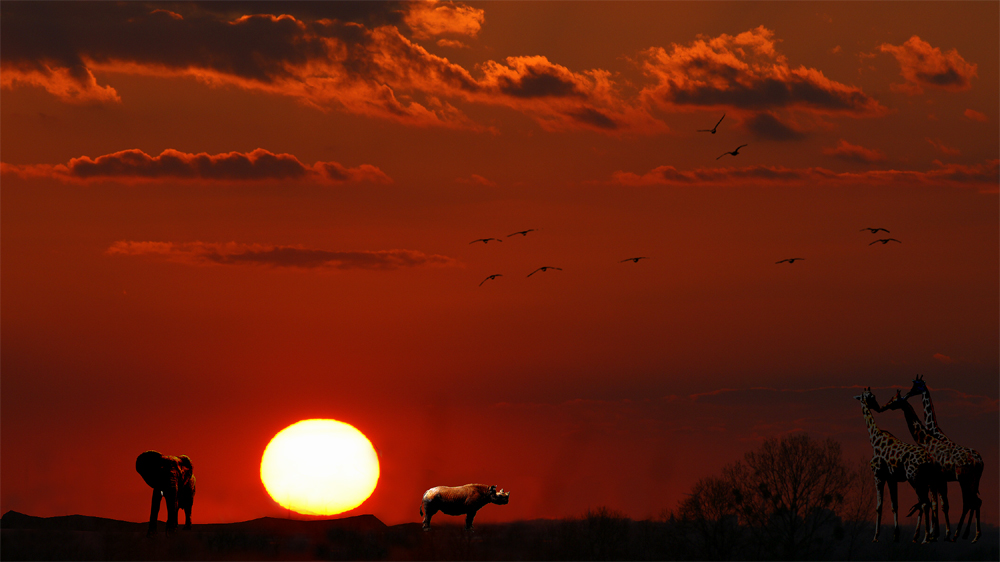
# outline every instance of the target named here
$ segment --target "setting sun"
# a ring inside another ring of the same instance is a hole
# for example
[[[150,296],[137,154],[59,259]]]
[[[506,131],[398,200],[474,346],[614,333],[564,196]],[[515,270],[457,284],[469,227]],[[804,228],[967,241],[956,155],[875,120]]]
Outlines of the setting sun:
[[[295,423],[276,434],[265,449],[261,462],[261,479],[270,496],[283,507],[302,514],[315,515],[333,515],[356,508],[368,498],[375,489],[380,473],[377,455],[371,443],[364,434],[349,424],[329,419],[310,419]]]

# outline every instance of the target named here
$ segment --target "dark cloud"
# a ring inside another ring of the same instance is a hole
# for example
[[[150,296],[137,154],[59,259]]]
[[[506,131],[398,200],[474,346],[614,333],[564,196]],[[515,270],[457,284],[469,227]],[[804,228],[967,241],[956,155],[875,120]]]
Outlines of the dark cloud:
[[[906,81],[902,84],[893,84],[892,89],[910,94],[920,94],[925,86],[952,91],[963,91],[971,88],[971,78],[977,76],[977,65],[969,63],[954,49],[945,53],[915,35],[901,45],[881,44],[879,50],[893,55],[901,66],[901,74]]]
[[[603,113],[595,109],[586,107],[576,111],[567,114],[575,120],[603,129],[612,130],[618,129],[619,126],[617,122]]]
[[[164,4],[171,9],[180,13],[192,7],[198,11],[213,14],[217,17],[231,20],[249,14],[289,14],[300,20],[315,20],[326,19],[358,23],[368,27],[375,27],[383,25],[397,25],[403,22],[409,2],[382,0],[377,2],[367,1],[347,1],[341,0],[334,2],[300,1],[252,1],[233,0],[229,1],[168,2]]]
[[[456,266],[458,261],[446,256],[405,249],[398,249],[374,251],[335,251],[312,249],[295,246],[283,246],[256,244],[194,242],[190,243],[118,241],[106,250],[109,255],[124,256],[144,256],[193,265],[217,264],[230,266],[251,265],[306,269],[359,269],[382,270],[428,266]]]
[[[550,61],[544,56],[507,57],[504,64],[492,60],[479,66],[484,76],[477,81],[480,91],[469,96],[472,100],[507,106],[532,116],[547,130],[591,130],[609,133],[631,131],[647,133],[664,132],[668,128],[643,108],[622,98],[606,70],[576,72]]]
[[[714,38],[701,38],[686,46],[674,44],[669,52],[659,47],[648,49],[644,54],[643,69],[658,82],[643,89],[642,94],[650,103],[669,110],[674,106],[722,106],[758,110],[778,108],[791,108],[827,113],[842,113],[863,116],[882,115],[887,110],[860,89],[831,80],[818,70],[802,66],[792,68],[785,57],[776,51],[772,31],[761,26],[735,36],[724,34]]]
[[[248,153],[233,152],[210,155],[206,153],[191,154],[169,149],[154,157],[135,148],[93,158],[85,156],[71,159],[67,164],[15,166],[3,164],[3,172],[29,177],[49,177],[65,180],[80,180],[107,179],[124,181],[169,179],[218,181],[297,180],[307,179],[337,182],[356,181],[360,182],[391,183],[391,179],[376,167],[370,165],[348,168],[337,162],[318,162],[309,167],[290,154],[275,154],[263,149],[257,149]]]
[[[845,160],[862,163],[872,163],[885,161],[886,157],[884,153],[875,149],[870,149],[857,145],[852,144],[840,138],[837,147],[823,148],[822,153],[829,155]]]
[[[806,138],[807,134],[792,127],[782,122],[770,112],[762,112],[756,114],[747,120],[745,124],[748,129],[756,136],[763,139],[781,141],[787,141],[800,140]]]
[[[576,89],[576,85],[571,79],[562,77],[551,67],[530,66],[526,68],[524,73],[513,77],[506,75],[498,76],[498,88],[501,93],[520,98],[532,98],[550,96],[558,97],[575,96],[582,96]]]
[[[236,13],[232,7],[211,12],[183,4],[169,5],[181,13],[141,3],[6,3],[2,4],[4,27],[0,45],[4,88],[22,84],[41,86],[66,101],[119,101],[112,87],[97,85],[91,72],[96,69],[134,73],[137,67],[150,74],[194,76],[213,84],[226,83],[276,94],[293,96],[319,107],[339,107],[346,110],[412,124],[470,128],[472,124],[451,105],[434,108],[414,100],[401,105],[392,90],[401,89],[429,95],[458,95],[480,89],[466,70],[430,53],[402,36],[396,26],[368,27],[359,23],[337,19],[299,19],[281,10],[274,14],[255,13],[230,19]],[[258,6],[282,8],[281,3]]]
[[[439,33],[475,36],[482,21],[482,11],[456,3],[425,4],[257,3],[22,3],[0,4],[4,25],[0,55],[4,68],[2,86],[9,88],[25,85],[40,86],[66,102],[121,102],[113,85],[97,84],[93,71],[194,77],[211,85],[224,84],[294,97],[321,109],[333,108],[410,125],[488,130],[470,120],[452,101],[504,106],[529,115],[548,130],[575,130],[661,132],[667,128],[645,111],[620,98],[607,70],[576,72],[541,57],[510,57],[504,65],[490,60],[480,66],[483,75],[476,79],[464,68],[432,54],[399,31],[400,20],[420,30],[416,35],[433,39]]]
[[[994,159],[978,165],[944,164],[937,162],[939,168],[928,171],[894,170],[872,170],[861,172],[836,172],[819,167],[799,168],[760,165],[741,168],[701,168],[690,170],[680,170],[672,166],[660,166],[642,175],[630,172],[618,171],[612,174],[611,183],[632,186],[655,186],[712,185],[747,186],[772,184],[809,186],[837,182],[873,185],[891,184],[908,185],[945,185],[974,188],[983,193],[996,193],[1000,184],[1000,159]]]

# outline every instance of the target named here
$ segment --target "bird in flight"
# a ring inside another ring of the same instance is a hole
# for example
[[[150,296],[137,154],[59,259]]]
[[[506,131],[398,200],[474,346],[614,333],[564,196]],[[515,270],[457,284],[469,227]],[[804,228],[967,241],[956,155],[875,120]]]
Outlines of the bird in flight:
[[[494,238],[490,237],[492,238],[483,238],[475,240],[469,243],[472,244],[478,242],[482,242],[487,245],[489,241],[497,241],[502,242],[502,239]]]
[[[738,155],[740,149],[749,145],[745,144],[738,147],[734,150],[730,152],[725,152],[717,158],[717,160],[724,156],[728,154],[734,156]]]
[[[502,276],[502,274],[494,274],[485,278],[479,285],[480,287],[484,282],[485,284],[485,281],[494,279],[497,277]]]
[[[544,266],[535,270],[527,275],[527,277],[529,277],[535,273],[539,271],[545,272],[549,269],[562,270],[562,268],[549,266]]]
[[[900,243],[902,242],[898,240],[893,238],[889,238],[887,239],[879,239],[870,243],[869,245],[872,245],[876,243],[880,242],[884,245],[891,241],[894,241]]]
[[[803,260],[806,258],[791,258],[782,260],[774,263],[779,264],[785,262],[792,264],[797,260]]]
[[[639,260],[644,259],[650,259],[647,257],[635,257],[633,258],[628,258],[620,261],[620,263],[631,261],[636,264]]]
[[[718,126],[724,118],[725,116],[725,112],[722,117],[716,124],[712,129],[707,129],[697,130],[697,132],[709,132],[712,134],[716,134],[717,130],[716,132]]]
[[[869,230],[872,234],[876,234],[879,231],[884,231],[887,233],[891,232],[890,231],[886,229],[882,228],[877,228],[866,227],[859,230],[862,231]]]
[[[520,235],[525,236],[530,232],[537,230],[535,229],[527,229],[529,230],[520,231],[510,234],[506,237],[509,237],[513,236],[517,234],[522,234]]]

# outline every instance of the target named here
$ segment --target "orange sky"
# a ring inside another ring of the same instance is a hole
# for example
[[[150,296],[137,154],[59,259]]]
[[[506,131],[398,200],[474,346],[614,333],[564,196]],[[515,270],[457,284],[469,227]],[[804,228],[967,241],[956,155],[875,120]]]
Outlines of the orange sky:
[[[136,454],[148,449],[192,457],[199,483],[193,520],[206,523],[286,515],[259,483],[259,459],[271,435],[302,418],[329,417],[350,423],[368,435],[380,453],[383,473],[375,494],[355,512],[373,514],[389,524],[418,521],[418,498],[429,486],[484,482],[513,491],[509,506],[485,509],[476,521],[572,516],[602,504],[643,519],[674,508],[694,482],[770,438],[797,431],[839,439],[848,458],[866,463],[872,452],[855,394],[870,385],[881,401],[924,374],[947,435],[984,455],[983,521],[997,524],[1000,223],[998,216],[1000,6],[993,2],[833,3],[490,2],[486,3],[3,3],[0,39],[0,179],[2,186],[0,509],[47,516],[77,513],[137,521],[146,516],[148,490],[133,469]],[[901,414],[886,411],[875,420],[910,442]]]

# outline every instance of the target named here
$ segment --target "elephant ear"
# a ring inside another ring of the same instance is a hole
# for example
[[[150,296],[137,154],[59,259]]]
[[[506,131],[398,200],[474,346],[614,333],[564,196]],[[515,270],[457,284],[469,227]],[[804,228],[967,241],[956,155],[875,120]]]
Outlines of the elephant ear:
[[[156,451],[149,450],[143,453],[138,456],[136,462],[136,470],[147,484],[152,488],[157,489],[163,462],[163,455]]]

